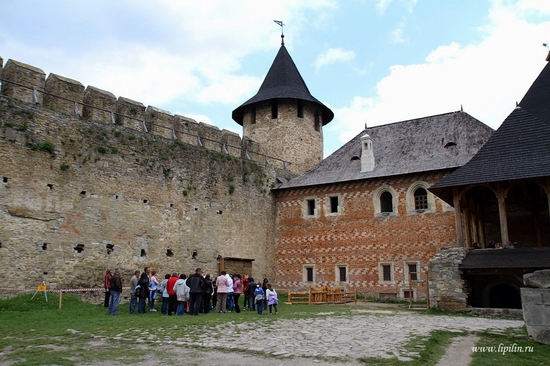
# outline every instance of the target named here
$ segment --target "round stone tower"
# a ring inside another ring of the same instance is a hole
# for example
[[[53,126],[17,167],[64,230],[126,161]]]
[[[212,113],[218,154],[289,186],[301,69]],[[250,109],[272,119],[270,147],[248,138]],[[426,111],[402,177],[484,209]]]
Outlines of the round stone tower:
[[[257,94],[232,112],[232,118],[243,127],[243,138],[248,138],[260,144],[260,151],[267,156],[283,160],[292,172],[304,173],[319,163],[323,158],[323,136],[322,127],[331,121],[334,116],[332,111],[312,96],[282,41],[281,47],[266,77]]]

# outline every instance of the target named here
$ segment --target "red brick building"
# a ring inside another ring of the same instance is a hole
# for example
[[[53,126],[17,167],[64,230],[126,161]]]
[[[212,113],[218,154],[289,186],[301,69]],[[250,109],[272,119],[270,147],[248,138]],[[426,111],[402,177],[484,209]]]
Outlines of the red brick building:
[[[409,295],[409,272],[425,272],[429,261],[440,247],[456,246],[456,237],[454,209],[431,193],[428,188],[468,161],[490,137],[493,130],[464,112],[453,112],[444,114],[369,128],[363,131],[340,149],[305,174],[282,184],[275,192],[277,203],[277,282],[280,287],[294,290],[327,284],[370,293],[374,296],[393,294],[406,299]],[[425,297],[425,287],[413,288],[413,298]],[[416,278],[426,281],[425,273],[417,273]]]

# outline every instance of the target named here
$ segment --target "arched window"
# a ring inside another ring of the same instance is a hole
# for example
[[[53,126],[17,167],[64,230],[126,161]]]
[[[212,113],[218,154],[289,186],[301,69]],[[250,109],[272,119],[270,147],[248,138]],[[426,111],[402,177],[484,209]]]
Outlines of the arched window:
[[[425,210],[429,208],[428,203],[428,193],[425,188],[419,187],[414,192],[414,196],[415,210]]]
[[[393,188],[387,184],[383,184],[373,191],[372,195],[374,212],[375,217],[383,218],[390,216],[398,216],[398,199],[399,195],[397,191]]]
[[[428,191],[429,183],[422,181],[416,181],[410,185],[407,191],[406,201],[407,209],[408,214],[414,214],[412,215],[420,214],[431,213],[435,212],[436,205],[435,204],[435,198],[433,194]]]
[[[382,213],[389,213],[393,212],[393,198],[392,194],[388,191],[386,191],[381,194],[380,199],[380,208]]]

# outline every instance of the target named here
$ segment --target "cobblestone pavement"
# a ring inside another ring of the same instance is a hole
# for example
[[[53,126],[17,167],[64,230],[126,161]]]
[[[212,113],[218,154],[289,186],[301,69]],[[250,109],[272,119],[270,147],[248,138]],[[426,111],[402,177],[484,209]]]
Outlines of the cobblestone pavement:
[[[246,339],[249,350],[268,355],[286,357],[290,356],[301,357],[332,357],[354,361],[360,358],[388,358],[395,357],[404,361],[409,360],[422,349],[407,350],[406,346],[412,338],[419,336],[428,337],[430,332],[435,330],[462,331],[475,332],[489,330],[501,332],[509,328],[522,328],[524,321],[452,316],[430,316],[419,313],[397,312],[386,310],[354,310],[352,316],[333,315],[329,313],[321,313],[317,318],[301,319],[278,319],[274,321],[263,321],[265,317],[273,318],[277,316],[262,315],[258,317],[258,321],[243,323],[225,323],[190,337],[173,339],[155,339],[158,346],[197,346],[201,349],[224,350],[242,350],[242,340]],[[148,338],[149,342],[155,337],[152,333]]]

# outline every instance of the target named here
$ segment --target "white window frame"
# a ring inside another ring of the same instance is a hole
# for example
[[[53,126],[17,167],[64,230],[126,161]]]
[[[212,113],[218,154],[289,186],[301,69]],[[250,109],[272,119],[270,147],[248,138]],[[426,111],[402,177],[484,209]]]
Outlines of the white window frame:
[[[381,261],[383,262],[379,262],[378,268],[379,278],[379,284],[395,284],[395,269],[394,262],[390,261]],[[388,266],[389,264],[390,268],[391,280],[387,281],[388,280],[384,280],[384,266]]]
[[[337,216],[341,214],[342,212],[342,202],[343,202],[341,194],[330,194],[325,196],[325,216]],[[338,204],[337,211],[335,212],[331,212],[331,198],[337,198],[338,200]]]
[[[431,213],[435,212],[435,196],[427,189],[431,186],[429,184],[423,181],[417,181],[412,184],[407,191],[406,198],[407,213],[410,215],[420,214]],[[414,192],[420,188],[426,189],[427,195],[427,199],[428,209],[416,209]]]
[[[422,281],[421,275],[422,274],[418,272],[421,272],[420,261],[416,260],[405,260],[403,262],[404,284],[409,284],[409,265],[416,265],[417,279],[416,281]]]
[[[302,282],[308,284],[315,284],[316,282],[316,265],[314,264],[303,264],[302,267]],[[311,268],[313,271],[313,281],[308,281],[307,270],[309,268]]]
[[[379,217],[381,218],[391,216],[393,217],[398,215],[398,192],[392,187],[388,185],[382,185],[376,189],[373,193],[373,202],[375,217]],[[386,212],[382,213],[381,208],[381,195],[387,191],[392,195],[392,212]]]
[[[319,200],[318,198],[314,196],[309,196],[311,197],[305,197],[302,204],[303,216],[303,217],[307,219],[314,218],[318,218],[319,216],[320,211]],[[313,215],[309,215],[308,201],[310,201],[313,200],[315,204],[314,210],[314,214]]]
[[[349,268],[347,264],[336,264],[335,267],[335,282],[337,285],[341,284],[345,284],[349,283]],[[346,272],[346,279],[345,281],[341,281],[340,274],[340,268],[345,268]]]

